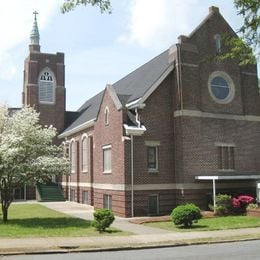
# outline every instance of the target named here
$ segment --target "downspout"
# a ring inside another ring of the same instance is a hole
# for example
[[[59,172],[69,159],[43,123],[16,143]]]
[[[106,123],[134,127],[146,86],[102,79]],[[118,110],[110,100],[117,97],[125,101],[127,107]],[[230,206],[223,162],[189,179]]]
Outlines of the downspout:
[[[180,118],[179,116],[180,127],[181,137],[183,141],[183,139],[182,128],[182,121],[183,103],[182,85],[181,61],[181,57],[180,44],[176,44],[177,50],[177,62],[176,66],[177,74],[177,84],[179,101],[179,105],[178,109],[180,109]],[[182,178],[181,183],[182,181],[181,196],[184,197],[185,195],[184,178],[184,177],[182,173]],[[183,142],[182,140],[182,144]]]
[[[141,127],[141,123],[139,119],[138,110],[139,109],[135,108],[136,117],[135,118],[138,125],[138,129],[139,128]]]
[[[182,112],[183,108],[183,103],[182,86],[182,79],[181,66],[181,62],[180,45],[178,44],[176,44],[177,50],[177,67],[176,65],[177,73],[177,82],[179,102],[180,109]]]
[[[131,216],[134,217],[134,160],[133,155],[134,157],[133,146],[133,135],[131,135]]]
[[[69,176],[69,180],[68,187],[69,185],[68,194],[68,201],[69,201],[72,199],[70,198],[71,194],[71,173]]]
[[[131,216],[134,217],[134,142],[134,137],[133,135],[129,136],[131,137]],[[135,118],[138,125],[138,129],[139,127],[140,129],[141,123],[139,119],[138,110],[139,109],[135,108],[135,112],[136,116]]]
[[[130,160],[131,184],[131,217],[134,217],[134,136],[139,136],[143,134],[146,129],[144,126],[141,126],[140,117],[139,119],[138,110],[136,107],[135,112],[135,120],[137,124],[137,127],[129,127],[129,129],[127,125],[124,125],[126,130],[126,134],[131,137],[127,139],[130,140],[131,144],[130,145]]]
[[[27,192],[27,187],[25,183],[24,185],[24,199],[26,202],[27,198],[26,194]]]

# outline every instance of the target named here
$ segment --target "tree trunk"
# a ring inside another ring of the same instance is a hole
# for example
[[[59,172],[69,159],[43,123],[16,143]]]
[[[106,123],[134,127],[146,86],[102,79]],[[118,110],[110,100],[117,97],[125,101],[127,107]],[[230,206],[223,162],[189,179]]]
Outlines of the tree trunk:
[[[3,222],[6,223],[8,220],[8,208],[2,207],[3,218]]]

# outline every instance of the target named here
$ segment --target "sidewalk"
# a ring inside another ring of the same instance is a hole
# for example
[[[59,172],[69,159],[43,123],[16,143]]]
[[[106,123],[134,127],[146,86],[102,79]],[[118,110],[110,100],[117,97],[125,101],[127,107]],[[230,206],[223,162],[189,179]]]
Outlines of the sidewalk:
[[[81,251],[112,250],[136,248],[143,248],[152,247],[182,245],[204,243],[230,241],[236,241],[242,239],[260,239],[260,228],[252,228],[232,230],[197,232],[171,232],[154,228],[146,227],[142,225],[134,224],[128,222],[128,219],[116,218],[114,226],[126,231],[131,231],[135,235],[125,236],[117,236],[79,237],[62,237],[14,239],[0,239],[0,255],[7,254],[32,253],[61,252]],[[55,209],[68,214],[86,219],[92,219],[92,214],[93,210],[91,207],[74,203],[66,202],[61,203],[44,203],[44,205],[50,208]]]

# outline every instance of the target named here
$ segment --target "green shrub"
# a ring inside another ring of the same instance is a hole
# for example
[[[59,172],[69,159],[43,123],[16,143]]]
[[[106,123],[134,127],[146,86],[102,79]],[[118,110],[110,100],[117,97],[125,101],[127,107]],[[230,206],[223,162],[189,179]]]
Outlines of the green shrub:
[[[248,203],[247,209],[257,209],[258,208],[258,204],[256,203],[250,203],[249,205]]]
[[[113,222],[115,218],[114,215],[111,210],[105,209],[97,209],[96,211],[95,209],[94,215],[93,213],[94,217],[93,226],[100,232],[104,232],[106,228],[108,228]]]
[[[172,219],[175,225],[182,225],[186,228],[190,228],[192,226],[193,222],[198,222],[196,221],[202,218],[202,216],[199,207],[191,203],[192,204],[187,204],[178,206],[174,209],[173,210],[171,214]]]
[[[232,213],[232,203],[231,196],[226,194],[218,194],[216,197],[216,202],[215,211],[216,215],[223,216],[228,215]]]

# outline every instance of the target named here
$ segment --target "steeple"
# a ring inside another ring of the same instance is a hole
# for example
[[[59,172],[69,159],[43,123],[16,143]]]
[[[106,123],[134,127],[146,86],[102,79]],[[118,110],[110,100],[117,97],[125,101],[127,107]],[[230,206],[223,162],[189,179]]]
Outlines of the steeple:
[[[38,27],[37,20],[37,16],[38,12],[35,11],[33,12],[34,16],[34,21],[32,29],[30,36],[31,44],[30,42],[29,48],[30,52],[40,52],[40,47],[39,43],[40,37]]]

